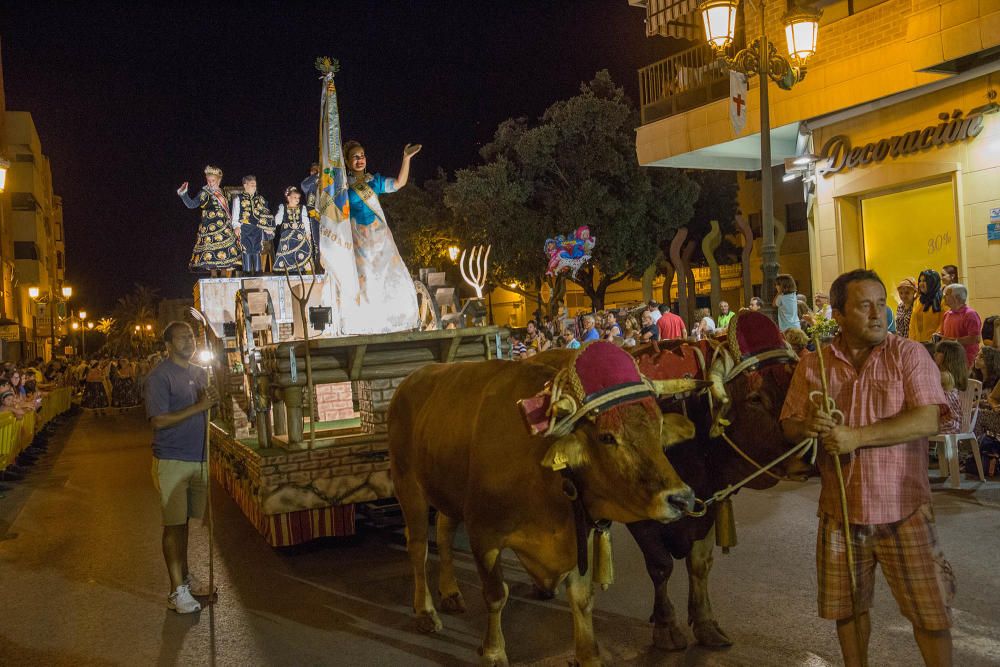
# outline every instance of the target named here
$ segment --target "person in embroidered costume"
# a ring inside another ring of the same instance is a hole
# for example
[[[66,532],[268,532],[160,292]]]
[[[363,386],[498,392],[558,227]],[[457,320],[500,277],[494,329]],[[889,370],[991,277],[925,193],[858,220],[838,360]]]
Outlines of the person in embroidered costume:
[[[316,269],[317,273],[322,273],[322,268],[320,263],[319,244],[316,240],[319,236],[320,215],[317,206],[317,197],[318,193],[320,165],[317,161],[311,164],[308,177],[303,180],[301,184],[301,189],[305,197],[305,202],[311,226],[310,229],[312,234],[311,238],[314,239],[313,246],[313,256],[316,263]]]
[[[289,271],[303,272],[308,269],[312,255],[311,231],[306,206],[301,204],[302,193],[296,186],[290,186],[285,190],[286,204],[280,205],[275,217],[275,223],[280,229],[280,236],[276,250],[274,271]]]
[[[189,182],[184,182],[176,191],[188,209],[202,208],[202,214],[196,241],[189,264],[190,271],[209,271],[212,277],[217,277],[221,271],[228,275],[234,266],[239,265],[241,255],[238,234],[231,225],[230,207],[220,186],[223,173],[221,169],[210,165],[205,168],[206,185],[200,190],[194,198],[188,196]]]
[[[243,177],[243,192],[233,196],[231,207],[233,228],[238,234],[243,247],[242,266],[244,275],[259,275],[262,270],[262,261],[263,241],[273,238],[275,230],[274,217],[270,211],[266,201],[257,190],[256,176],[250,175]]]

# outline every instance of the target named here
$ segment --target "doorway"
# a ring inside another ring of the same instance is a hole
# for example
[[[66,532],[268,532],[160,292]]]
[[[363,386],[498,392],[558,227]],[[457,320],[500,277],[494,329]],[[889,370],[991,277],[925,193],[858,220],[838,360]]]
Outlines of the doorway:
[[[862,241],[865,267],[877,272],[886,284],[890,302],[896,303],[895,286],[905,277],[917,278],[920,272],[929,268],[940,272],[943,264],[959,265],[959,237],[953,185],[951,180],[930,185],[868,196],[861,197]]]

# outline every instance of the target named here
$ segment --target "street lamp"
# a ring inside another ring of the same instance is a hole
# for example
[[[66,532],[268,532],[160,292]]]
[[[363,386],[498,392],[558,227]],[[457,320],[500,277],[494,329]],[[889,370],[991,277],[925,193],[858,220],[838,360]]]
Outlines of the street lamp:
[[[808,8],[796,7],[787,12],[783,18],[786,30],[788,58],[779,55],[775,46],[767,38],[765,26],[766,0],[762,0],[757,4],[760,14],[760,36],[730,58],[724,51],[732,44],[735,31],[735,19],[738,0],[707,0],[699,5],[707,39],[716,55],[729,69],[750,77],[761,76],[760,93],[761,180],[762,200],[762,294],[766,309],[773,301],[774,282],[779,270],[777,249],[775,245],[773,213],[773,188],[771,170],[770,129],[768,89],[768,79],[775,81],[783,89],[788,90],[806,76],[806,62],[816,51],[820,11]]]
[[[60,302],[65,302],[72,294],[72,288],[69,286],[63,286],[61,290],[62,296],[54,292],[47,292],[43,295],[41,289],[35,285],[28,287],[28,294],[31,299],[39,304],[49,306],[50,318],[50,343],[52,356],[55,356],[55,330],[56,304]]]
[[[86,355],[86,329],[82,329],[81,334],[81,355],[85,357]],[[87,318],[87,312],[83,310],[78,311],[78,316],[81,322],[81,327],[82,327]],[[92,328],[93,324],[91,321],[90,325]]]

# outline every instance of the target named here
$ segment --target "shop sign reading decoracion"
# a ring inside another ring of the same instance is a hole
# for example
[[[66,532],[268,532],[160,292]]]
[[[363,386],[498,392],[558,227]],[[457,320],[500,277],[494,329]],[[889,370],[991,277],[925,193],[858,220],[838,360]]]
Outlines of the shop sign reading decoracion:
[[[979,135],[983,129],[984,121],[982,113],[976,113],[964,118],[962,110],[955,110],[952,114],[944,113],[939,114],[940,123],[920,130],[914,130],[899,136],[894,136],[853,148],[847,135],[837,135],[829,139],[824,145],[817,163],[817,172],[828,176],[855,167],[881,162],[890,156],[894,158],[973,138]]]

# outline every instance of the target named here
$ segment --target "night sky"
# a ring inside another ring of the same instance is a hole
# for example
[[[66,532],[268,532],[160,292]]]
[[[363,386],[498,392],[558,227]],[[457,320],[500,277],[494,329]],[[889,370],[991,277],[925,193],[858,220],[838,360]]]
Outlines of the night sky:
[[[31,111],[45,152],[51,158],[55,193],[63,197],[69,283],[76,287],[76,303],[102,316],[138,281],[158,288],[163,297],[190,297],[194,276],[186,271],[199,216],[185,208],[174,192],[182,181],[191,181],[192,191],[203,185],[203,166],[217,163],[225,172],[223,185],[237,185],[244,174],[254,173],[273,211],[285,186],[299,183],[316,157],[321,85],[312,63],[321,54],[339,59],[338,89],[344,136],[365,143],[370,170],[396,174],[405,142],[420,142],[425,148],[414,160],[411,180],[421,184],[441,167],[450,172],[478,161],[478,148],[490,139],[497,124],[508,117],[537,117],[551,102],[571,96],[602,67],[637,100],[636,70],[678,48],[672,40],[644,37],[644,12],[620,0],[427,2],[275,3],[248,9],[249,3],[167,3],[152,9],[112,9],[112,4],[19,2],[0,10],[7,109]]]

